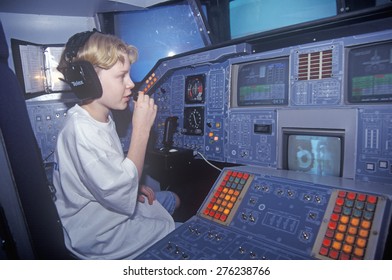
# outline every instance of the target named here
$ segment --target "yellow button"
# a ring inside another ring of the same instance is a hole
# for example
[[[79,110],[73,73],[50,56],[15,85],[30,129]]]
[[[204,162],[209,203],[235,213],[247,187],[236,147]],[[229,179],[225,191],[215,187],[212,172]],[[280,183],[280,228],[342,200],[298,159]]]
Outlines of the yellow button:
[[[228,215],[230,212],[230,210],[228,209],[226,209],[222,212],[226,215]]]
[[[225,198],[225,200],[229,201],[231,197],[230,195],[226,195]]]
[[[212,209],[215,211],[218,210],[219,206],[216,204],[215,204]]]
[[[213,131],[212,133],[211,131],[209,134],[209,137],[213,137],[214,135]]]

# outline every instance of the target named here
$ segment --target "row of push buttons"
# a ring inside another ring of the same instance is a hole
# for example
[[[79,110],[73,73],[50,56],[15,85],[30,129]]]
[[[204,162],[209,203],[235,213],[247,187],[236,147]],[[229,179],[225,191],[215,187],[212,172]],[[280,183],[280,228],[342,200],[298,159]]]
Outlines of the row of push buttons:
[[[206,216],[211,218],[222,222],[226,222],[228,218],[244,187],[249,177],[249,174],[245,173],[228,170],[220,183],[213,192],[208,201],[202,213]]]
[[[333,212],[330,217],[325,235],[320,249],[319,254],[332,259],[364,259],[373,219],[377,204],[378,197],[373,195],[367,195],[362,193],[339,191],[335,202]]]

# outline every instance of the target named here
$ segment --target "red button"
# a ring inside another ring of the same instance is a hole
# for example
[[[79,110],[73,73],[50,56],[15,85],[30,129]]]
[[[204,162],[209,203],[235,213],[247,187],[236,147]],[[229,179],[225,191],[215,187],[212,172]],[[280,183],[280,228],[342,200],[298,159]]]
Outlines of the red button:
[[[367,202],[368,201],[370,203],[375,204],[377,201],[377,197],[375,196],[368,196]]]
[[[366,195],[364,194],[359,194],[357,198],[358,201],[365,201],[366,197]]]
[[[356,193],[352,192],[349,192],[347,196],[348,199],[353,200],[356,198]]]
[[[321,247],[319,253],[321,255],[327,256],[329,251],[327,248],[323,247]]]
[[[339,252],[334,250],[330,250],[329,255],[330,258],[334,259],[338,259],[339,255]]]
[[[339,191],[338,193],[338,197],[340,197],[344,198],[346,196],[346,192],[344,191]]]
[[[336,204],[340,206],[343,206],[344,204],[344,199],[340,198],[337,198],[336,200]]]

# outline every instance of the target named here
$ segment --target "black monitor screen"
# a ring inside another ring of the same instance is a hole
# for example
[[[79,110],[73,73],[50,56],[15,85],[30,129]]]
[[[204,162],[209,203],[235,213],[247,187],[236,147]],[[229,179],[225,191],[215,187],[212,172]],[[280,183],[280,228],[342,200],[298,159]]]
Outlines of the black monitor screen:
[[[348,53],[348,83],[347,99],[349,103],[369,103],[392,102],[392,42],[385,42],[380,44],[368,45],[350,49]]]
[[[254,62],[239,64],[238,66],[238,71],[235,78],[237,87],[234,90],[236,93],[237,104],[239,107],[244,106],[275,105],[286,105],[288,102],[288,91],[289,69],[289,65],[288,58],[280,58],[276,59],[264,60]]]

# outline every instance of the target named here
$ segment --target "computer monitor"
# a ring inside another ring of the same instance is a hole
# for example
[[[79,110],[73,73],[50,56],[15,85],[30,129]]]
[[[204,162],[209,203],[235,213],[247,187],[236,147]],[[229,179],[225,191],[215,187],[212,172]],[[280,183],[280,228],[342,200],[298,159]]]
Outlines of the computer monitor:
[[[357,47],[348,48],[348,54],[347,89],[347,99],[348,103],[392,103],[392,41],[389,41],[380,43],[364,45]]]
[[[232,65],[232,78],[231,101],[232,107],[262,106],[271,105],[278,106],[280,105],[288,105],[289,61],[288,57],[284,57],[280,58],[266,59],[255,61],[253,61]]]
[[[340,130],[307,129],[295,128],[285,128],[283,131],[283,168],[288,170],[305,172],[306,173],[324,176],[342,176],[342,172],[344,157],[344,131]]]

